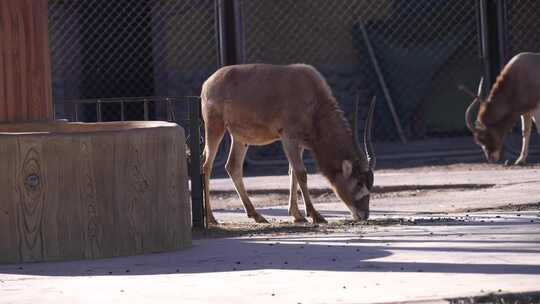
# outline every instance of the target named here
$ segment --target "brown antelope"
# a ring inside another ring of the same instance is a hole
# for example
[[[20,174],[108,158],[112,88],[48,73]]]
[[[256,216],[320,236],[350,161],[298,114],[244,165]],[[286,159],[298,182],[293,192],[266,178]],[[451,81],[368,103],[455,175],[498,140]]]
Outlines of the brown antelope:
[[[465,113],[465,119],[468,129],[473,133],[475,140],[482,148],[489,162],[496,162],[500,159],[505,136],[510,132],[520,115],[522,124],[522,147],[520,155],[515,164],[526,164],[532,123],[533,119],[540,134],[540,54],[530,53],[521,53],[511,59],[501,72],[487,98],[482,97],[482,79],[479,85],[477,95],[464,88],[460,87],[474,98]],[[480,105],[475,124],[471,118],[472,110],[476,105]]]
[[[208,78],[203,85],[201,94],[202,104],[202,114],[205,125],[205,142],[203,171],[205,179],[205,204],[208,223],[217,223],[213,215],[209,200],[209,180],[217,150],[226,130],[230,133],[231,139],[230,153],[225,167],[242,202],[248,216],[259,223],[268,222],[254,208],[248,196],[243,182],[242,165],[249,145],[264,145],[280,140],[289,163],[290,184],[289,211],[295,222],[306,222],[305,218],[299,210],[297,203],[297,189],[298,183],[304,200],[306,214],[316,223],[325,223],[326,221],[313,206],[308,192],[307,173],[302,157],[304,149],[311,150],[321,173],[328,179],[334,191],[346,204],[355,220],[368,219],[370,191],[373,185],[373,169],[375,161],[370,136],[371,122],[373,113],[374,99],[371,105],[364,134],[364,142],[365,154],[360,148],[355,134],[351,130],[343,112],[338,105],[322,75],[312,66],[301,64],[287,65],[248,64],[223,67]],[[356,103],[354,113],[355,131],[358,106]]]

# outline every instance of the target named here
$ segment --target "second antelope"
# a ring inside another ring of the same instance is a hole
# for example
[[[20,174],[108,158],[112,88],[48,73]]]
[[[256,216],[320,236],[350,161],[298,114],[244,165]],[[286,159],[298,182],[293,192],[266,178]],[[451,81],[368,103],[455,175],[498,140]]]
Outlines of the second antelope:
[[[465,114],[466,125],[473,134],[476,142],[481,146],[489,162],[496,162],[500,159],[505,138],[521,115],[522,129],[522,150],[515,164],[522,164],[526,163],[533,119],[540,134],[540,54],[530,53],[521,53],[512,58],[500,73],[487,98],[482,97],[482,87],[483,81],[481,81],[476,95],[462,87],[466,91],[474,98]],[[475,123],[471,119],[472,109],[478,105],[480,107]]]
[[[369,215],[369,200],[374,178],[373,173],[375,160],[370,137],[371,123],[375,101],[371,103],[364,133],[364,152],[357,141],[356,127],[358,104],[355,105],[354,126],[352,131],[344,115],[322,75],[312,66],[301,64],[287,65],[250,64],[223,67],[208,78],[203,85],[201,94],[202,104],[202,114],[205,125],[205,142],[203,171],[205,178],[205,204],[208,223],[217,223],[213,215],[209,200],[209,179],[211,175],[213,163],[220,143],[226,131],[230,132],[231,144],[229,156],[225,167],[242,202],[248,216],[260,224],[268,221],[255,210],[248,196],[243,181],[242,165],[249,145],[264,145],[280,140],[289,163],[290,183],[289,214],[293,217],[295,222],[306,222],[305,218],[299,210],[297,203],[297,188],[299,184],[304,201],[306,213],[316,223],[326,223],[325,218],[314,208],[309,195],[307,183],[307,173],[302,157],[305,148],[312,151],[320,172],[328,179],[334,191],[347,206],[355,220],[367,219]]]

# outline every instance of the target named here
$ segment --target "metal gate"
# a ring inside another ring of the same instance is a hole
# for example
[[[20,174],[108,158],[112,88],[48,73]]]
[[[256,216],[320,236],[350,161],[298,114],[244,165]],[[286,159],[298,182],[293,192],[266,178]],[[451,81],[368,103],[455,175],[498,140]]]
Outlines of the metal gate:
[[[136,97],[145,96],[160,100],[167,96],[198,96],[204,80],[219,67],[228,64],[261,62],[283,64],[302,62],[315,65],[326,78],[336,98],[347,114],[351,111],[353,101],[358,93],[366,103],[373,94],[378,96],[373,132],[380,163],[395,163],[407,159],[420,159],[425,162],[439,162],[446,157],[482,160],[481,151],[473,142],[464,124],[463,115],[470,99],[456,88],[462,84],[473,87],[481,76],[493,74],[515,53],[525,51],[540,51],[540,3],[535,0],[413,0],[342,0],[338,1],[316,0],[115,0],[49,0],[49,31],[52,62],[53,95],[57,117],[67,116],[77,104],[77,121],[158,119],[168,112],[163,102],[146,101]],[[256,147],[249,150],[247,161],[253,164],[285,164],[279,143],[264,148]],[[509,152],[516,153],[521,144],[517,127],[507,144]],[[531,144],[531,156],[540,155],[540,142],[534,135]],[[176,113],[187,113],[186,103],[176,101],[171,105]],[[222,165],[228,151],[224,144],[215,164]],[[130,98],[130,102],[102,102],[109,99]],[[80,102],[92,98],[92,103]]]

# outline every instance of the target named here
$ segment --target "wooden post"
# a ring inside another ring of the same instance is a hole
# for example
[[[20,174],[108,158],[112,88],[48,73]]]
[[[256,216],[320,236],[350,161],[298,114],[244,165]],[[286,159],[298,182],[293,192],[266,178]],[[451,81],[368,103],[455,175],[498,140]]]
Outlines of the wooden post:
[[[53,112],[50,59],[48,44],[48,0],[0,0],[0,122],[47,120],[53,120]]]

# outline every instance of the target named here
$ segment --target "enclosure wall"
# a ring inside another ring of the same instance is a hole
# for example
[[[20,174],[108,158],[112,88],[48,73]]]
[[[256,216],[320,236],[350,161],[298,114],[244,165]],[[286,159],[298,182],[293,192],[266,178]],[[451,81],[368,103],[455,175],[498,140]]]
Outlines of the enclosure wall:
[[[1,0],[0,5],[0,122],[39,120],[45,120],[52,119],[53,105],[51,89],[50,58],[48,42],[47,13],[47,0]]]

